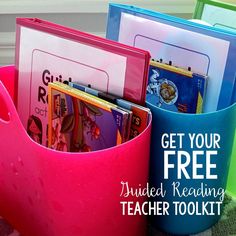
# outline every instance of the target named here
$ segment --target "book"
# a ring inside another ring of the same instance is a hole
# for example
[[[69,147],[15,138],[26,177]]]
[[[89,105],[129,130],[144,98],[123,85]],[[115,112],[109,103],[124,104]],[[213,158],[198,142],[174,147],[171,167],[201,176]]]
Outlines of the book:
[[[190,71],[179,68],[169,65],[165,64],[155,61],[151,61],[150,66],[146,100],[152,104],[165,109],[177,112],[188,113],[201,113],[202,111],[206,85],[206,76],[199,75]]]
[[[236,24],[235,26],[236,18],[236,5],[221,1],[209,0],[197,0],[193,16],[194,19],[199,19],[204,21],[210,24],[215,27],[226,30],[228,30],[232,31],[236,33]]]
[[[47,87],[49,83],[54,81],[65,82],[78,82],[84,85],[91,85],[95,88],[105,92],[111,92],[116,95],[120,96],[140,104],[144,104],[145,100],[148,69],[148,65],[150,58],[150,54],[146,51],[118,43],[73,29],[35,18],[17,18],[16,24],[16,68],[18,79],[18,96],[17,107],[19,115],[25,128],[29,127],[32,119],[38,120],[41,124],[39,128],[42,136],[41,143],[47,145],[47,123],[48,119],[47,114]],[[33,134],[33,128],[29,133]]]
[[[48,147],[59,151],[80,152],[95,151],[115,146],[124,142],[125,138],[125,130],[127,126],[128,113],[113,104],[77,89],[75,89],[68,85],[59,82],[49,83],[48,100],[49,111],[48,132]]]
[[[150,116],[151,114],[150,109],[139,105],[128,101],[113,95],[102,92],[92,88],[81,85],[77,83],[70,83],[68,84],[74,88],[75,88],[101,98],[113,103],[114,103],[120,107],[124,108],[128,110],[132,111],[132,117],[130,129],[129,139],[131,139],[137,136],[146,129],[147,126],[150,120]]]
[[[172,65],[186,69],[191,66],[193,72],[208,76],[208,85],[206,89],[206,97],[203,109],[203,112],[211,112],[225,108],[232,104],[233,97],[235,92],[234,88],[236,69],[236,34],[232,32],[217,28],[193,22],[183,19],[165,14],[132,6],[111,3],[109,7],[107,30],[107,38],[123,43],[147,50],[150,52],[152,58],[163,61],[165,64],[172,60]]]

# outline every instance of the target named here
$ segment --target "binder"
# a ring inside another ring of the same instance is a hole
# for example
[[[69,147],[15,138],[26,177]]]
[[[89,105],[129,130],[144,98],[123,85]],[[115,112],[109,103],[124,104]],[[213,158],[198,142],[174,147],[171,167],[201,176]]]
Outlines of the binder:
[[[204,74],[209,77],[206,93],[206,100],[203,108],[203,112],[210,112],[224,108],[228,106],[234,102],[233,94],[235,93],[234,88],[236,69],[236,35],[231,32],[199,24],[172,16],[136,7],[118,4],[110,4],[108,17],[107,32],[107,38],[147,50],[151,53],[151,57],[158,60],[160,59],[165,63],[171,61],[173,65],[185,68],[191,67],[193,72],[200,74]]]
[[[47,145],[47,104],[47,87],[49,82],[57,81],[62,82],[78,82],[84,85],[90,85],[94,88],[120,96],[139,104],[144,104],[145,100],[148,68],[150,57],[149,52],[125,45],[73,29],[69,28],[36,18],[18,18],[16,22],[17,26],[16,31],[16,68],[18,76],[18,97],[17,106],[19,114],[24,126],[27,127],[29,117],[33,115],[39,118],[43,125],[42,144]]]
[[[236,24],[235,26],[236,18],[236,5],[224,2],[212,0],[198,0],[195,9],[193,16],[194,19],[200,19],[211,24],[213,26],[222,29],[229,30],[235,32],[236,32]]]

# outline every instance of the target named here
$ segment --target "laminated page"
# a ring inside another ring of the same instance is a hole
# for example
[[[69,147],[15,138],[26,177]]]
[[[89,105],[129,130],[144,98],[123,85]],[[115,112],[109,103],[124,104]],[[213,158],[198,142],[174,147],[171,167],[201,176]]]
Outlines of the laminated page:
[[[217,27],[222,29],[234,31],[236,34],[236,24],[235,26],[236,18],[236,5],[229,4],[229,3],[211,0],[198,0],[196,7],[195,6],[194,18],[203,20],[204,21],[211,24],[212,26]]]
[[[212,112],[226,107],[232,104],[236,71],[236,35],[232,32],[199,24],[175,17],[144,9],[136,7],[118,4],[110,4],[107,29],[107,38],[111,39],[149,51],[152,58],[163,61],[165,63],[171,62],[173,65],[188,69],[190,67],[194,73],[207,75],[208,79],[208,84],[206,92],[205,103],[203,108],[203,112]]]
[[[194,72],[207,75],[209,78],[204,108],[204,112],[207,112],[216,110],[220,93],[222,82],[224,75],[224,70],[227,60],[229,46],[229,42],[208,36],[178,28],[168,25],[135,16],[128,14],[122,13],[119,37],[119,42],[126,43],[142,49],[148,50],[153,58],[162,59],[164,63],[171,61],[173,65],[185,68],[191,67]],[[215,48],[219,49],[220,55],[216,57]],[[207,48],[203,42],[207,42],[209,45]]]
[[[17,36],[16,63],[18,78],[18,95],[17,108],[23,124],[32,138],[37,133],[40,138],[34,141],[47,146],[48,96],[47,87],[50,82],[58,81],[66,83],[73,82],[78,82],[84,85],[93,87],[107,93],[108,92],[127,99],[133,100],[138,103],[143,103],[145,98],[146,76],[148,69],[148,64],[150,57],[148,52],[130,47],[114,42],[71,29],[63,27],[37,19],[18,19]]]

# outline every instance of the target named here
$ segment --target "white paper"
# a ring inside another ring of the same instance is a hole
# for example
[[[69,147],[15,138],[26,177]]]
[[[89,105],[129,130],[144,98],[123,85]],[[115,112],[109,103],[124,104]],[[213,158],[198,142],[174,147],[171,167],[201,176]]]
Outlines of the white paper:
[[[18,99],[18,112],[24,126],[27,127],[29,116],[33,115],[38,117],[41,120],[43,128],[43,144],[46,145],[46,124],[48,123],[47,112],[47,83],[58,80],[62,81],[71,79],[72,82],[78,82],[84,85],[90,85],[95,88],[105,92],[113,91],[112,93],[122,97],[124,92],[125,77],[126,69],[126,57],[122,56],[83,44],[32,29],[21,26],[20,39],[19,66]]]

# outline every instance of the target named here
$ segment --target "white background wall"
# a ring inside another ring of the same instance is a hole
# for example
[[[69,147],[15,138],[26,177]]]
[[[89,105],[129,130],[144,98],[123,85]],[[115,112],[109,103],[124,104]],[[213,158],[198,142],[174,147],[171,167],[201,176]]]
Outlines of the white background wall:
[[[0,0],[0,65],[10,64],[14,63],[15,35],[15,17],[35,17],[40,18],[76,28],[81,30],[99,35],[104,36],[105,32],[106,21],[108,6],[108,2],[112,2],[108,0]],[[117,0],[113,2],[134,5],[175,15],[185,18],[191,18],[196,0],[131,0],[127,1],[121,0]],[[236,0],[227,0],[235,2]]]

